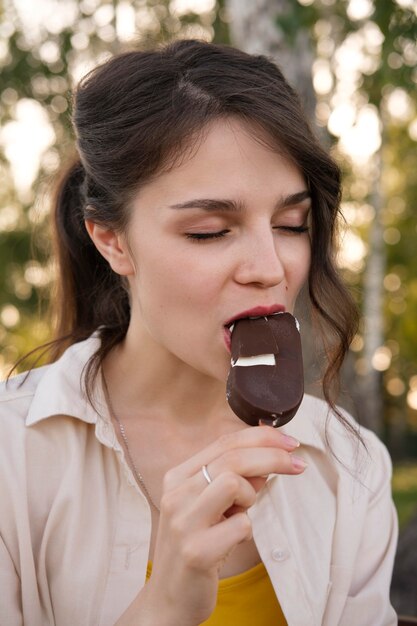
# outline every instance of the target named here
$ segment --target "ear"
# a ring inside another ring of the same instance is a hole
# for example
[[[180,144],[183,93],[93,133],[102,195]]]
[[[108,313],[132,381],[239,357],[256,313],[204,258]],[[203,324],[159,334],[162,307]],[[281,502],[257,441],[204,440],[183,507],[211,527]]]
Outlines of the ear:
[[[97,249],[101,254],[109,263],[114,272],[120,275],[126,276],[133,275],[136,271],[126,242],[124,237],[113,230],[102,226],[95,223],[90,220],[85,220],[85,225],[89,235]]]

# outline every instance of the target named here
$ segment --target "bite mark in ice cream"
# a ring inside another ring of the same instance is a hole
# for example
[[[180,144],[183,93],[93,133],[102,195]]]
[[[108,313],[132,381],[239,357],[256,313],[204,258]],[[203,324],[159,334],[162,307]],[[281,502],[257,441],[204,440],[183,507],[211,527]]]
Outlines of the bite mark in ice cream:
[[[298,321],[289,313],[280,313],[265,317],[240,319],[236,321],[232,328],[231,350],[232,358],[227,384],[227,399],[233,411],[244,421],[250,425],[257,425],[261,422],[277,427],[285,424],[294,416],[302,400],[304,391],[302,355]]]
[[[262,365],[275,366],[276,363],[274,354],[264,354],[262,355],[252,356],[246,357],[242,356],[238,358],[235,362],[232,359],[231,365],[232,367],[239,366],[243,367],[244,366],[251,366]]]

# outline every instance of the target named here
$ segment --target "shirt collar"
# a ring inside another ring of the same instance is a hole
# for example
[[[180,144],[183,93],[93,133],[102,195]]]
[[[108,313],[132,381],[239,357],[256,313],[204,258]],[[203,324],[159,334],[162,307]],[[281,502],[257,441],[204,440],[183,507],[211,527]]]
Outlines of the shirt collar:
[[[70,346],[58,360],[47,367],[38,384],[26,419],[26,425],[31,426],[50,417],[58,415],[65,415],[77,418],[87,423],[95,424],[99,416],[107,416],[108,412],[100,380],[94,385],[93,396],[93,405],[89,402],[84,388],[85,368],[90,358],[100,346],[100,339],[94,335],[88,339]]]
[[[325,434],[325,427],[328,420],[327,429],[336,421],[336,419],[326,420],[331,411],[327,404],[323,400],[306,394],[295,416],[287,424],[280,428],[281,432],[289,435],[299,440],[302,445],[308,445],[323,451],[327,450]]]

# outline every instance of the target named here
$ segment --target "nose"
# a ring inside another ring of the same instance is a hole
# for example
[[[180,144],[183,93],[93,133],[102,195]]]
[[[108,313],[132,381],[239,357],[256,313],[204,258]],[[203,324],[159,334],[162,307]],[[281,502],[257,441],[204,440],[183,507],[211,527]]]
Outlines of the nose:
[[[250,235],[246,241],[242,243],[242,250],[240,256],[240,261],[236,269],[235,276],[236,281],[241,284],[252,284],[264,288],[272,287],[277,285],[283,281],[285,277],[285,267],[273,232],[269,225],[268,228]]]

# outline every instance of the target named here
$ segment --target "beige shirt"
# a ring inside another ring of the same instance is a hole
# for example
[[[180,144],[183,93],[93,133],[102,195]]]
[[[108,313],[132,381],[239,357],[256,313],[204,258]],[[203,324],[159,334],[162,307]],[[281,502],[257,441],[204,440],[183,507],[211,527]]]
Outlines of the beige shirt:
[[[0,626],[75,626],[112,626],[144,585],[151,530],[150,508],[126,463],[103,400],[102,388],[97,387],[94,400],[97,411],[89,404],[79,385],[84,365],[99,343],[96,337],[72,346],[57,363],[33,371],[23,383],[23,376],[12,379],[0,395]],[[391,462],[384,447],[371,432],[362,431],[370,454],[366,455],[332,417],[329,431],[332,447],[342,463],[335,461],[324,444],[323,428],[328,409],[321,400],[306,396],[295,418],[283,430],[302,440],[302,455],[310,465],[302,476],[271,476],[250,512],[256,544],[266,567],[289,626],[388,626],[398,623],[389,601],[389,588],[397,535],[397,520],[390,493]],[[343,467],[343,463],[352,469],[357,479]]]

